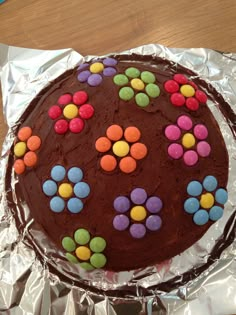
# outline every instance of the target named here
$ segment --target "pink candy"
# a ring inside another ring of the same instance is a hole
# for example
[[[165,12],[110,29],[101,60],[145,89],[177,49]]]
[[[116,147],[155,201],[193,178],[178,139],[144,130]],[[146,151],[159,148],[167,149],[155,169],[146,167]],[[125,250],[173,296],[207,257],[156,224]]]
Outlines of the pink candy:
[[[206,127],[202,124],[199,124],[195,126],[194,129],[194,134],[197,139],[202,140],[206,139],[208,135],[208,131]]]
[[[183,153],[183,148],[180,144],[176,143],[174,143],[170,145],[169,144],[168,151],[169,156],[173,158],[174,159],[180,159],[182,157]]]
[[[184,162],[187,166],[191,166],[195,165],[198,161],[198,155],[195,151],[191,150],[189,150],[185,152],[183,158]]]
[[[179,139],[181,135],[181,131],[180,130],[177,126],[174,125],[170,125],[165,128],[165,136],[170,140],[175,140]]]
[[[197,145],[197,151],[199,155],[199,156],[204,157],[210,156],[209,155],[211,151],[211,146],[205,141],[200,141]]]
[[[182,129],[185,130],[190,130],[192,128],[193,124],[191,118],[186,115],[183,115],[179,117],[177,121],[178,126]]]

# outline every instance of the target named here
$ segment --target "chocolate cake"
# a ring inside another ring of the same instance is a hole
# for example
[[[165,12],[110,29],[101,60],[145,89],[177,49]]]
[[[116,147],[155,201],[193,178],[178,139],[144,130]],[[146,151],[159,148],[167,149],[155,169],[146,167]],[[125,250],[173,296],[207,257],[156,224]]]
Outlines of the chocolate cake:
[[[167,60],[151,56],[129,55],[116,55],[82,64],[77,68],[66,72],[44,89],[32,102],[22,117],[16,135],[11,157],[15,173],[19,180],[16,191],[18,198],[27,203],[32,217],[71,264],[76,263],[86,270],[97,268],[116,271],[131,270],[160,263],[181,253],[199,240],[214,222],[222,218],[224,206],[227,200],[228,160],[227,150],[218,125],[207,104],[209,99],[217,105],[221,102],[221,96],[210,86],[191,71]]]

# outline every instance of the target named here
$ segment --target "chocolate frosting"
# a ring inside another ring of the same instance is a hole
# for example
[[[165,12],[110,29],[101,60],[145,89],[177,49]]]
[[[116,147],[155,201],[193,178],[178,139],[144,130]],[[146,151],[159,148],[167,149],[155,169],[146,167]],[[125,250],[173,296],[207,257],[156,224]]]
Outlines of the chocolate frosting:
[[[61,241],[64,236],[71,236],[79,228],[85,228],[94,236],[102,236],[107,242],[107,246],[104,252],[107,258],[105,269],[116,271],[136,269],[162,262],[179,254],[199,240],[213,222],[211,221],[202,226],[197,226],[192,219],[192,215],[187,214],[183,208],[184,201],[188,198],[186,188],[189,182],[193,180],[202,181],[206,175],[212,175],[217,178],[219,187],[226,188],[228,176],[228,156],[225,144],[218,125],[206,104],[201,104],[199,109],[195,112],[191,111],[185,107],[174,107],[169,100],[170,95],[164,91],[163,84],[166,80],[172,79],[174,73],[184,73],[218,105],[222,100],[220,96],[204,82],[199,79],[196,74],[164,59],[148,56],[124,55],[115,57],[119,61],[116,67],[119,73],[124,73],[127,68],[131,66],[137,67],[140,71],[148,70],[155,74],[161,93],[159,97],[151,100],[150,106],[142,109],[136,105],[134,99],[128,102],[121,101],[118,94],[120,88],[115,85],[111,77],[104,77],[101,85],[97,87],[92,87],[85,83],[78,82],[76,69],[68,71],[53,82],[34,99],[21,119],[20,127],[29,126],[33,129],[33,133],[41,138],[42,145],[38,153],[38,165],[19,176],[19,183],[17,187],[17,197],[26,202],[34,219],[53,242],[58,250],[62,250]],[[112,222],[116,213],[113,207],[113,200],[120,195],[129,196],[130,192],[137,187],[145,188],[149,196],[159,196],[163,202],[163,207],[160,213],[163,223],[161,229],[156,232],[148,232],[143,239],[133,239],[128,230],[120,232],[113,228]],[[148,147],[148,154],[144,159],[137,162],[137,169],[131,174],[122,173],[118,168],[109,174],[101,170],[99,163],[102,154],[96,151],[95,142],[98,138],[105,135],[107,127],[115,123],[123,127],[136,126],[141,130],[141,141]],[[50,198],[45,195],[42,190],[42,185],[45,180],[50,178],[51,167],[60,163],[67,169],[76,166],[81,168],[85,174],[83,180],[90,185],[91,193],[84,203],[84,209],[78,214],[71,214],[67,209],[60,213],[55,213],[50,210],[49,204]],[[164,129],[169,124],[174,123],[181,114],[190,115],[194,124],[201,123],[207,126],[209,133],[207,140],[211,147],[211,155],[206,158],[200,158],[197,164],[192,167],[187,167],[182,160],[173,160],[168,157],[167,150],[169,142],[164,135]],[[89,94],[89,103],[96,109],[93,117],[85,122],[85,128],[79,135],[68,132],[64,135],[57,135],[54,130],[54,122],[48,116],[48,110],[62,94],[72,93],[82,89]],[[9,171],[12,166],[10,162]]]

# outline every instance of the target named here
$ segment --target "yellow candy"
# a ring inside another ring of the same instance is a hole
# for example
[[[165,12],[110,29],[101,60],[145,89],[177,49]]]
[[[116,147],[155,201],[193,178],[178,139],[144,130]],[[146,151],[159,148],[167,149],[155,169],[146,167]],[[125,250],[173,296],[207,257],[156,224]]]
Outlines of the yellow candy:
[[[187,133],[183,136],[182,141],[182,145],[186,148],[190,148],[194,146],[196,141],[195,142],[195,138],[191,133]]]
[[[58,191],[60,196],[64,198],[68,198],[72,196],[73,192],[73,188],[72,188],[71,184],[67,183],[64,183],[59,186],[59,190]]]
[[[211,208],[214,204],[214,198],[212,194],[210,193],[204,193],[206,194],[202,194],[200,201],[200,203],[201,207],[207,209]]]
[[[141,221],[146,218],[147,214],[146,209],[142,206],[136,206],[132,208],[130,214],[131,218],[136,221]]]
[[[85,246],[81,246],[77,248],[76,251],[76,256],[81,260],[85,261],[90,259],[91,253],[90,249]]]
[[[78,116],[78,108],[77,106],[73,104],[70,104],[66,106],[63,111],[64,116],[68,119],[72,119]]]
[[[104,65],[102,63],[98,62],[95,63],[90,66],[90,72],[95,73],[99,73],[103,71],[104,67]]]
[[[114,143],[113,148],[113,153],[117,156],[122,157],[126,156],[129,152],[129,144],[125,141],[118,141]]]
[[[26,154],[27,147],[25,142],[18,142],[14,147],[14,153],[16,157],[20,157],[24,156],[25,152]]]
[[[144,85],[143,81],[137,78],[133,79],[131,81],[131,86],[135,89],[140,91],[144,89],[145,85]]]
[[[194,96],[195,92],[195,90],[191,85],[185,84],[186,85],[182,85],[180,89],[180,92],[186,97],[190,97]]]

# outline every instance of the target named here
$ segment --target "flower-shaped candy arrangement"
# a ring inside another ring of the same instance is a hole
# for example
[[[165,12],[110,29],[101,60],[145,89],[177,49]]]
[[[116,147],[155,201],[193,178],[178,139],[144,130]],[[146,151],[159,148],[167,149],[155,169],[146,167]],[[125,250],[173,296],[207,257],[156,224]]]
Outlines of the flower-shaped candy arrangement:
[[[17,137],[17,141],[15,145],[14,146],[14,154],[16,159],[14,163],[14,168],[15,172],[19,175],[25,172],[26,168],[26,167],[31,168],[35,166],[37,162],[38,158],[37,156],[37,152],[41,145],[41,140],[38,136],[34,135],[32,135],[32,130],[30,127],[26,126],[21,128],[18,132]]]
[[[84,91],[76,91],[73,95],[69,94],[64,94],[60,96],[57,102],[57,105],[54,105],[49,108],[48,114],[51,119],[56,121],[54,125],[54,129],[57,134],[65,134],[69,130],[73,133],[79,133],[83,131],[85,125],[84,121],[90,119],[94,114],[94,110],[93,106],[87,103],[88,99],[88,94]],[[61,117],[61,119],[57,119]]]
[[[98,86],[102,83],[104,75],[106,77],[110,77],[114,76],[117,72],[116,68],[115,67],[117,63],[118,63],[116,59],[108,57],[104,59],[103,60],[94,62],[90,65],[87,63],[81,64],[78,69],[79,72],[77,77],[79,82],[84,83],[82,82],[86,82],[91,86]]]
[[[150,98],[156,98],[160,95],[160,91],[159,87],[156,83],[156,79],[155,75],[151,72],[147,71],[140,72],[140,70],[134,67],[129,67],[131,68],[127,68],[124,74],[117,74],[113,79],[115,84],[121,87],[119,91],[119,96],[122,100],[126,101],[130,101],[135,96],[135,101],[138,106],[143,107],[147,107],[150,103]]]
[[[208,134],[208,130],[206,126],[202,124],[196,124],[194,127],[192,120],[188,115],[182,115],[177,119],[177,123],[172,125],[168,125],[165,129],[165,135],[168,140],[172,142],[168,147],[168,155],[175,160],[183,157],[183,161],[187,166],[191,166],[195,165],[198,161],[199,157],[203,158],[208,157],[211,151],[211,147],[207,141]]]
[[[81,169],[77,167],[71,167],[66,173],[66,169],[61,165],[55,165],[51,170],[51,178],[43,182],[42,188],[45,195],[51,198],[50,201],[50,209],[54,212],[58,213],[62,212],[66,208],[72,213],[79,213],[83,208],[83,202],[81,199],[87,198],[90,193],[90,188],[88,184],[81,181],[83,178],[83,173]]]
[[[90,234],[85,228],[80,228],[75,231],[73,238],[69,236],[65,236],[62,240],[62,247],[67,251],[66,256],[68,260],[73,263],[78,264],[84,269],[88,271],[98,268],[103,268],[105,265],[107,260],[105,255],[103,253],[106,247],[106,242],[104,238],[97,236],[92,238]]]
[[[184,206],[184,210],[188,213],[193,215],[193,220],[196,225],[202,225],[206,224],[209,220],[216,221],[222,217],[223,213],[223,205],[227,202],[228,196],[227,192],[225,189],[218,186],[218,182],[215,176],[209,175],[204,178],[205,179],[201,182],[195,180],[190,182],[187,187],[187,192],[190,197],[185,201]]]
[[[195,83],[188,80],[186,76],[182,74],[175,74],[172,80],[169,80],[164,83],[164,88],[167,92],[171,94],[170,98],[170,102],[176,107],[180,107],[185,105],[190,110],[194,111],[198,110],[200,102],[201,103],[205,103],[207,102],[207,98],[206,94],[202,91],[199,90]]]
[[[147,231],[158,231],[161,227],[162,223],[162,219],[156,214],[162,209],[163,205],[162,201],[159,197],[155,196],[148,197],[148,196],[145,190],[141,188],[134,188],[131,193],[129,197],[124,196],[120,196],[115,199],[113,204],[114,208],[118,214],[114,218],[113,222],[113,226],[116,230],[121,231],[128,229],[130,233],[133,238],[139,239],[144,237]]]
[[[122,127],[118,125],[112,125],[106,129],[106,137],[102,137],[98,138],[95,144],[96,150],[101,153],[107,153],[112,149],[112,154],[104,154],[100,160],[100,165],[103,170],[110,172],[114,170],[117,166],[117,159],[120,159],[119,163],[119,167],[122,172],[127,173],[131,173],[136,169],[137,165],[136,161],[144,158],[147,154],[147,147],[143,143],[139,142],[141,135],[141,133],[139,129],[133,126],[128,127],[123,131]]]

